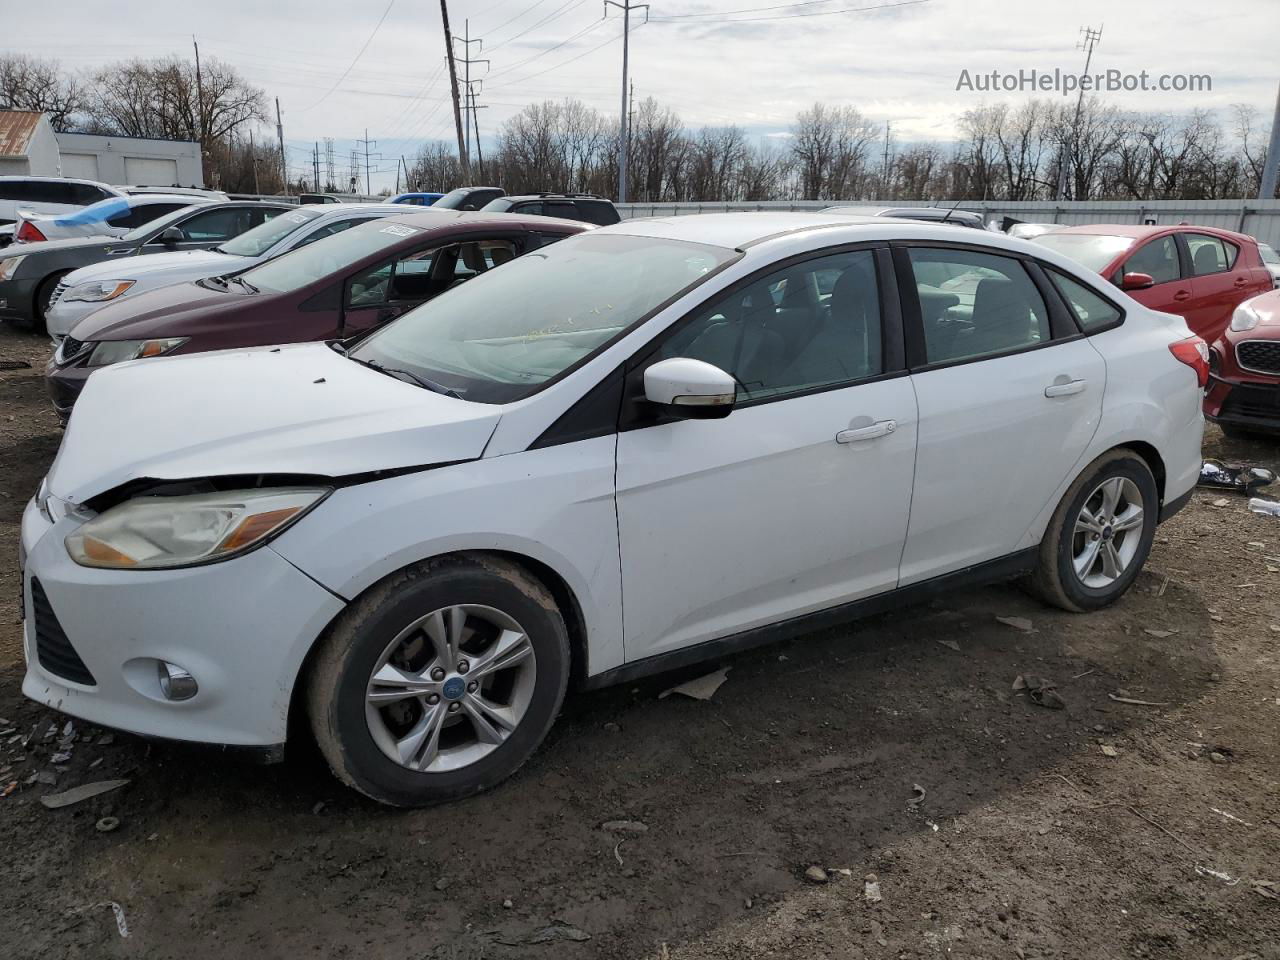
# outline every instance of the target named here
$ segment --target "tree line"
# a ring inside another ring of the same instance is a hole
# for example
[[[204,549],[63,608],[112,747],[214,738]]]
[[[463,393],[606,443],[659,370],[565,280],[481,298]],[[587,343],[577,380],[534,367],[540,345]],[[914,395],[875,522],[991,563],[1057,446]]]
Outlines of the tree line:
[[[956,140],[896,142],[888,129],[852,106],[817,103],[797,114],[784,132],[756,138],[737,125],[688,128],[676,111],[650,97],[636,105],[630,124],[628,179],[630,200],[660,202],[826,199],[836,201],[974,199],[1007,200],[1131,200],[1240,198],[1257,194],[1269,133],[1254,107],[1235,105],[1225,117],[1203,109],[1166,114],[1123,110],[1094,96],[1075,102],[1035,98],[978,105],[959,116]],[[234,66],[210,57],[196,63],[180,57],[121,61],[82,74],[66,73],[57,62],[19,55],[0,55],[0,105],[47,112],[56,129],[99,134],[198,140],[203,144],[206,183],[231,192],[281,193],[285,186],[278,150],[258,126],[268,120],[266,93],[243,78]],[[465,174],[452,140],[424,144],[407,169],[410,186],[441,191],[484,181],[514,193],[558,191],[617,196],[617,118],[573,98],[529,104],[503,124]],[[295,173],[293,190],[311,189],[309,170]]]

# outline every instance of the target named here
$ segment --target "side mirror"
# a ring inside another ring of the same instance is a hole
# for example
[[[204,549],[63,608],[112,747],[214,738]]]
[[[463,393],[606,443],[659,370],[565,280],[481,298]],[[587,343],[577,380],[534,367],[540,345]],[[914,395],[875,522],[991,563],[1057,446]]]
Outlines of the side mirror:
[[[174,245],[185,241],[186,237],[182,230],[176,226],[172,226],[163,230],[159,237],[159,241],[167,245]]]
[[[736,382],[730,374],[707,362],[686,358],[670,358],[653,364],[643,372],[645,399],[660,406],[668,414],[687,419],[709,419],[726,417],[732,411],[736,398]]]
[[[1154,281],[1153,277],[1144,273],[1134,272],[1124,273],[1121,284],[1121,290],[1135,290],[1144,289],[1154,286]]]

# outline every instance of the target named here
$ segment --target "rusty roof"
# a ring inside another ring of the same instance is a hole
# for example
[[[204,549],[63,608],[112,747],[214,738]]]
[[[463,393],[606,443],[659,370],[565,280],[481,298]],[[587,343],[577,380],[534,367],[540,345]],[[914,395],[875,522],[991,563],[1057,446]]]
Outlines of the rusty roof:
[[[42,113],[25,111],[0,111],[0,157],[25,157],[32,137],[43,115]]]

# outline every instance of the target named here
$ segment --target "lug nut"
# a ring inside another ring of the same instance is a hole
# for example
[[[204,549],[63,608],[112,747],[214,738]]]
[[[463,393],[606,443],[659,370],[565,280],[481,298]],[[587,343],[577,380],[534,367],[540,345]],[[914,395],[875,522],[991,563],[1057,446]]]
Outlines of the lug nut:
[[[428,698],[428,703],[432,705],[438,704],[440,700],[440,696],[437,694],[431,694]]]
[[[478,682],[474,681],[468,682],[467,688],[468,692],[474,693],[478,688]]]
[[[453,702],[449,704],[448,709],[449,712],[456,712],[461,707],[457,702]]]
[[[431,672],[431,676],[433,680],[438,682],[444,680],[447,672],[441,667],[436,667]]]
[[[457,670],[460,674],[464,674],[468,672],[470,665],[466,659],[459,661],[457,666]]]

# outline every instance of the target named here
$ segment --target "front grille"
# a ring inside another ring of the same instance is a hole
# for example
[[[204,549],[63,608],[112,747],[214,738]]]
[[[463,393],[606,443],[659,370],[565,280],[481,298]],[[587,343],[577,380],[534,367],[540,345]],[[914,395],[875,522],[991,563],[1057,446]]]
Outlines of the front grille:
[[[1280,340],[1247,340],[1236,345],[1237,361],[1242,368],[1256,372],[1280,375]]]
[[[61,342],[58,353],[58,358],[59,362],[64,364],[75,359],[83,353],[91,344],[68,337],[63,338]]]
[[[1218,416],[1225,418],[1239,416],[1275,420],[1280,419],[1280,385],[1272,386],[1245,384],[1234,384]]]
[[[68,288],[68,284],[66,280],[61,280],[55,287],[49,301],[49,306],[56,304]]]
[[[31,582],[32,601],[37,657],[41,666],[52,674],[73,682],[86,685],[96,685],[96,680],[69,641],[39,581],[33,578]]]

